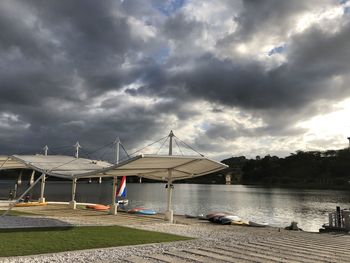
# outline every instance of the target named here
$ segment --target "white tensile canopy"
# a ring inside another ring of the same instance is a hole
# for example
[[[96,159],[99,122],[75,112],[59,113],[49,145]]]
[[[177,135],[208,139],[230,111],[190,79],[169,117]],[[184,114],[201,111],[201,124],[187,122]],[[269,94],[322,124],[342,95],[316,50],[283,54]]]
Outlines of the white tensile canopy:
[[[0,156],[0,170],[17,169],[31,169],[43,174],[36,181],[22,196],[27,192],[41,179],[41,196],[40,201],[45,201],[44,195],[45,177],[47,175],[72,180],[72,200],[70,204],[74,210],[76,206],[75,198],[76,184],[77,179],[83,178],[102,177],[114,177],[112,205],[111,212],[116,215],[115,197],[117,176],[137,176],[157,180],[166,181],[168,188],[168,207],[165,214],[167,220],[172,221],[173,213],[171,209],[172,189],[172,181],[190,178],[204,175],[224,169],[228,166],[221,163],[202,156],[177,156],[171,155],[171,142],[170,147],[169,155],[148,155],[142,154],[120,162],[116,164],[112,164],[107,162],[69,156],[55,155],[22,155]],[[171,131],[169,137],[174,136]]]
[[[167,181],[169,168],[172,170],[172,181],[190,178],[207,174],[226,168],[226,165],[201,156],[180,156],[158,155],[139,155],[117,164],[111,164],[106,162],[68,156],[52,155],[15,155],[6,157],[0,157],[0,170],[19,168],[25,168],[32,169],[51,176],[68,179],[75,179],[97,177],[132,176],[137,176],[156,180]]]

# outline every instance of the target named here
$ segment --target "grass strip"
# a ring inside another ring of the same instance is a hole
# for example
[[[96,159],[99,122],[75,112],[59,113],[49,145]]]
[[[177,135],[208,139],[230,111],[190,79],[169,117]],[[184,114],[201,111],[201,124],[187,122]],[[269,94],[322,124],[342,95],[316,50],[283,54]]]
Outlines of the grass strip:
[[[84,227],[66,227],[44,228],[0,229],[0,257],[17,256],[30,255],[87,249],[101,248],[152,243],[168,242],[175,241],[188,240],[192,238],[163,233],[141,230],[118,226],[88,226]]]
[[[29,215],[37,215],[37,214],[29,212],[21,211],[17,210],[13,210],[13,209],[6,215],[13,216]],[[0,210],[0,217],[5,211],[7,210]]]

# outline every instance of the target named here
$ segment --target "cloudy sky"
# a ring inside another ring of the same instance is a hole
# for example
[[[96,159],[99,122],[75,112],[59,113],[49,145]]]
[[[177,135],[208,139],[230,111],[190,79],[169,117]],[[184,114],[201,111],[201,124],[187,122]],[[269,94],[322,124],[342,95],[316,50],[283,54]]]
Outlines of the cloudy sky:
[[[130,152],[164,136],[172,129],[178,137],[206,155],[218,160],[232,156],[243,155],[250,157],[269,154],[284,156],[297,150],[319,150],[343,148],[347,146],[346,137],[350,136],[350,3],[345,0],[288,0],[241,1],[229,0],[157,0],[151,1],[125,0],[83,1],[59,0],[2,0],[0,4],[0,154],[38,152],[47,143],[52,150],[62,146],[70,147],[78,140],[86,151],[91,151],[114,140],[117,135]]]

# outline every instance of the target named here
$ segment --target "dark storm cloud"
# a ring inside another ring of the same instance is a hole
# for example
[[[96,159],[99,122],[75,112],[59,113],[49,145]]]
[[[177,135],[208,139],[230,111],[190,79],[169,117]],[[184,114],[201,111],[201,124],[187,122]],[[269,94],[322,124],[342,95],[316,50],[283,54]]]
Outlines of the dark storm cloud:
[[[87,114],[91,100],[109,90],[118,90],[125,84],[135,81],[139,76],[141,68],[137,67],[130,69],[120,69],[126,57],[138,49],[142,50],[143,43],[131,36],[130,25],[126,16],[122,14],[117,1],[40,1],[4,1],[0,9],[0,65],[1,69],[0,76],[0,112],[9,113],[21,119],[29,127],[7,121],[8,128],[0,127],[2,138],[1,149],[3,153],[13,153],[28,150],[37,150],[45,144],[72,144],[79,139],[89,147],[95,147],[113,139],[118,135],[131,144],[131,138],[137,137],[141,141],[153,134],[156,129],[161,130],[161,122],[157,123],[154,117],[155,110],[134,107],[120,114],[109,115]],[[125,104],[125,101],[116,101],[117,105]],[[111,110],[117,106],[110,105]]]
[[[320,26],[315,26],[306,31],[305,33],[297,35],[292,39],[290,46],[288,49],[288,55],[290,63],[294,65],[302,71],[305,71],[307,75],[314,73],[320,75],[327,74],[326,77],[333,75],[339,75],[348,74],[350,67],[348,62],[350,57],[349,44],[350,46],[350,22],[348,19],[336,32],[332,33],[327,32]]]
[[[170,39],[173,39],[177,41],[183,41],[187,38],[193,38],[196,33],[198,34],[201,32],[203,24],[196,21],[187,19],[184,14],[180,13],[176,13],[175,15],[168,18],[164,24],[163,28],[163,32],[164,36]]]
[[[321,4],[331,2],[327,0],[298,1],[298,0],[287,1],[269,0],[265,1],[253,0],[243,0],[243,11],[236,19],[239,25],[239,31],[235,34],[244,39],[254,37],[256,33],[266,34],[267,33],[275,33],[273,34],[287,33],[291,23],[295,23],[295,17],[298,16],[304,12],[314,8]]]
[[[345,17],[337,31],[331,33],[316,25],[288,39],[283,50],[287,60],[276,67],[267,67],[265,62],[246,56],[217,55],[216,51],[224,53],[240,41],[265,35],[285,35],[297,16],[316,7],[318,1],[244,1],[241,10],[237,13],[230,1],[224,1],[238,27],[237,32],[220,34],[216,41],[216,50],[202,49],[196,42],[207,40],[205,36],[210,25],[205,21],[199,21],[178,7],[166,14],[158,11],[162,1],[24,1],[1,1],[0,6],[0,153],[17,153],[37,150],[44,145],[73,145],[78,139],[87,151],[120,137],[130,149],[139,147],[144,142],[162,137],[169,131],[169,118],[183,124],[195,117],[206,119],[206,111],[219,116],[225,113],[225,109],[237,108],[262,120],[263,125],[255,129],[239,123],[229,124],[209,123],[202,140],[194,139],[200,150],[213,151],[225,150],[224,146],[210,144],[211,139],[233,140],[240,137],[295,135],[304,131],[296,128],[294,123],[325,110],[319,102],[329,98],[335,100],[349,96],[348,79],[341,85],[333,85],[334,78],[349,75],[349,44],[350,27]],[[208,109],[199,109],[193,106],[200,101],[209,103]],[[146,99],[147,103],[134,101]]]

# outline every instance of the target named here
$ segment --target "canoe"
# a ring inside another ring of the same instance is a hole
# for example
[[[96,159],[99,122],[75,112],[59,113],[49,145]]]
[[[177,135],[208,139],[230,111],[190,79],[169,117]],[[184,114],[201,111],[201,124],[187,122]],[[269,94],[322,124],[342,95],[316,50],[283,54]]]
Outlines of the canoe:
[[[217,223],[224,225],[228,225],[231,224],[232,220],[228,218],[224,217],[220,217],[217,221]]]
[[[214,212],[216,213],[211,213],[206,215],[206,217],[209,221],[211,218],[217,217],[221,217],[226,216],[229,214],[222,212]]]
[[[140,210],[144,210],[146,208],[139,207],[138,208],[134,208],[127,211],[129,213],[133,214]]]
[[[158,213],[155,210],[143,208],[141,207],[137,207],[139,208],[134,208],[127,211],[128,213],[137,214],[150,215],[154,215]]]
[[[208,219],[210,222],[214,223],[221,224],[221,218],[225,216],[219,215],[215,216],[213,216]]]
[[[150,215],[154,215],[158,213],[154,210],[150,209],[141,209],[143,210],[139,210],[135,212],[135,214]]]
[[[100,204],[96,204],[94,205],[86,205],[86,208],[89,209],[99,211],[106,211],[110,209],[110,208],[111,207]]]
[[[231,215],[227,216],[224,216],[219,218],[218,223],[225,225],[230,224],[233,222],[240,221],[241,221],[241,218],[237,216]]]
[[[238,225],[245,226],[249,226],[249,223],[241,220],[239,221],[231,221],[231,225]]]
[[[40,206],[44,206],[48,204],[47,202],[22,202],[15,204],[15,207],[25,207]]]
[[[193,218],[201,220],[208,220],[206,216],[204,214],[194,215],[189,214],[185,214],[185,217],[188,218]]]
[[[232,221],[239,221],[242,219],[240,217],[233,215],[226,215],[228,216],[224,216],[224,218]]]
[[[248,222],[249,226],[256,227],[266,227],[269,225],[266,223],[257,223],[250,221]]]

